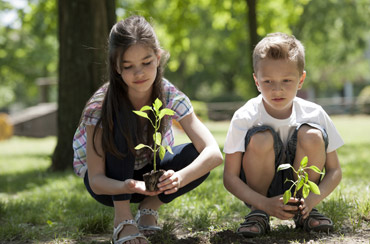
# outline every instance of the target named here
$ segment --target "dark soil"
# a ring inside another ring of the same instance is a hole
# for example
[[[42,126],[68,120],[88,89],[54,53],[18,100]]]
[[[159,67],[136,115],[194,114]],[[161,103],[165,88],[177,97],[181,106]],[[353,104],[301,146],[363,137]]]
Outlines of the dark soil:
[[[163,175],[165,171],[160,169],[161,170],[153,171],[153,170],[149,173],[144,174],[143,176],[146,187],[147,190],[152,192],[154,191],[158,191],[159,189],[157,186],[157,185],[159,182],[159,178]]]

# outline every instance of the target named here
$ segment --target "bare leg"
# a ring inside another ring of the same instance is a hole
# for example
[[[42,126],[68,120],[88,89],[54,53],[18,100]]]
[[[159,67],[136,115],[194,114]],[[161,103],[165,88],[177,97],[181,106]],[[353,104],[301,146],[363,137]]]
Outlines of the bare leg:
[[[326,158],[325,146],[321,131],[317,129],[311,127],[307,125],[303,125],[298,131],[297,140],[296,154],[293,166],[296,170],[298,168],[301,161],[304,156],[308,156],[308,166],[314,165],[318,167],[319,169],[323,169],[325,164]],[[308,170],[309,179],[317,184],[321,175],[316,173],[312,170]]]
[[[158,197],[159,196],[149,196],[151,197],[146,197],[140,204],[139,209],[152,209],[157,211],[159,208],[163,203]],[[155,217],[152,215],[143,215],[139,220],[139,225],[150,226],[157,225]],[[154,231],[147,231],[143,233],[147,235],[154,233],[152,232]]]
[[[133,218],[130,208],[130,204],[129,201],[114,201],[114,208],[115,212],[114,221],[114,227],[117,227],[122,221],[130,219],[134,219]],[[138,233],[140,231],[134,226],[130,225],[126,225],[123,229],[119,234],[119,238]],[[146,244],[149,242],[147,242],[141,238],[138,238],[140,239],[125,242],[125,244]]]
[[[264,132],[259,132],[252,136],[242,160],[244,172],[246,176],[248,186],[254,190],[262,195],[266,196],[270,185],[275,174],[275,161],[274,142],[272,134],[268,131],[262,131]],[[242,228],[242,231],[249,231],[258,232],[259,229],[255,226]],[[256,210],[255,209],[252,205],[252,210]]]
[[[297,139],[297,143],[296,154],[293,167],[296,169],[299,167],[300,162],[304,156],[308,156],[308,166],[314,165],[318,167],[321,171],[324,167],[326,160],[325,143],[323,139],[322,132],[315,128],[311,127],[307,125],[303,125],[298,132]],[[321,176],[322,175],[318,174],[311,170],[308,170],[309,180],[314,181],[312,182],[318,183]],[[320,224],[319,221],[312,219],[311,224],[312,226],[316,226]],[[329,224],[329,221],[323,220],[321,224]]]

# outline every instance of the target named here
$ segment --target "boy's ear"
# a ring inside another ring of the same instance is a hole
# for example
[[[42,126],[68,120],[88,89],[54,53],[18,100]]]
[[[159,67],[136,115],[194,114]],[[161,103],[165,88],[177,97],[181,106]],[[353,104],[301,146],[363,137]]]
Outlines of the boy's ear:
[[[306,77],[306,71],[303,71],[303,72],[300,78],[298,86],[298,90],[302,88],[304,81]]]
[[[260,89],[258,81],[256,76],[254,72],[253,74],[253,76],[255,83],[255,84],[259,92],[260,92]]]

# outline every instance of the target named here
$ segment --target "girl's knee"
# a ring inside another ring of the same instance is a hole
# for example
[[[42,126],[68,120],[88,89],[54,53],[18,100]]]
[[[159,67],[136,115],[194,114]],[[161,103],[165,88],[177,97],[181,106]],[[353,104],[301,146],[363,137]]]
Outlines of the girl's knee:
[[[247,144],[247,149],[251,150],[258,153],[265,153],[269,151],[273,150],[274,146],[274,141],[273,136],[269,130],[265,130],[267,131],[258,132],[252,136],[250,140],[248,146]]]
[[[322,133],[319,129],[314,128],[308,125],[303,125],[298,131],[297,139],[300,144],[300,145],[304,146],[313,147],[320,147],[324,146],[324,141]]]

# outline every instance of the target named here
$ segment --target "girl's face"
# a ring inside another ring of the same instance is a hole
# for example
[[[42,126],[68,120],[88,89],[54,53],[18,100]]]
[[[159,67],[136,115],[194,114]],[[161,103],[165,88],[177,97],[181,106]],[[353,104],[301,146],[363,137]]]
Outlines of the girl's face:
[[[130,100],[143,99],[147,100],[150,96],[152,91],[152,87],[157,74],[157,68],[159,65],[160,60],[160,56],[155,54],[153,49],[141,44],[135,44],[127,49],[123,56],[122,60],[118,63],[121,67],[117,67],[120,74],[123,80],[128,87],[128,95]]]

